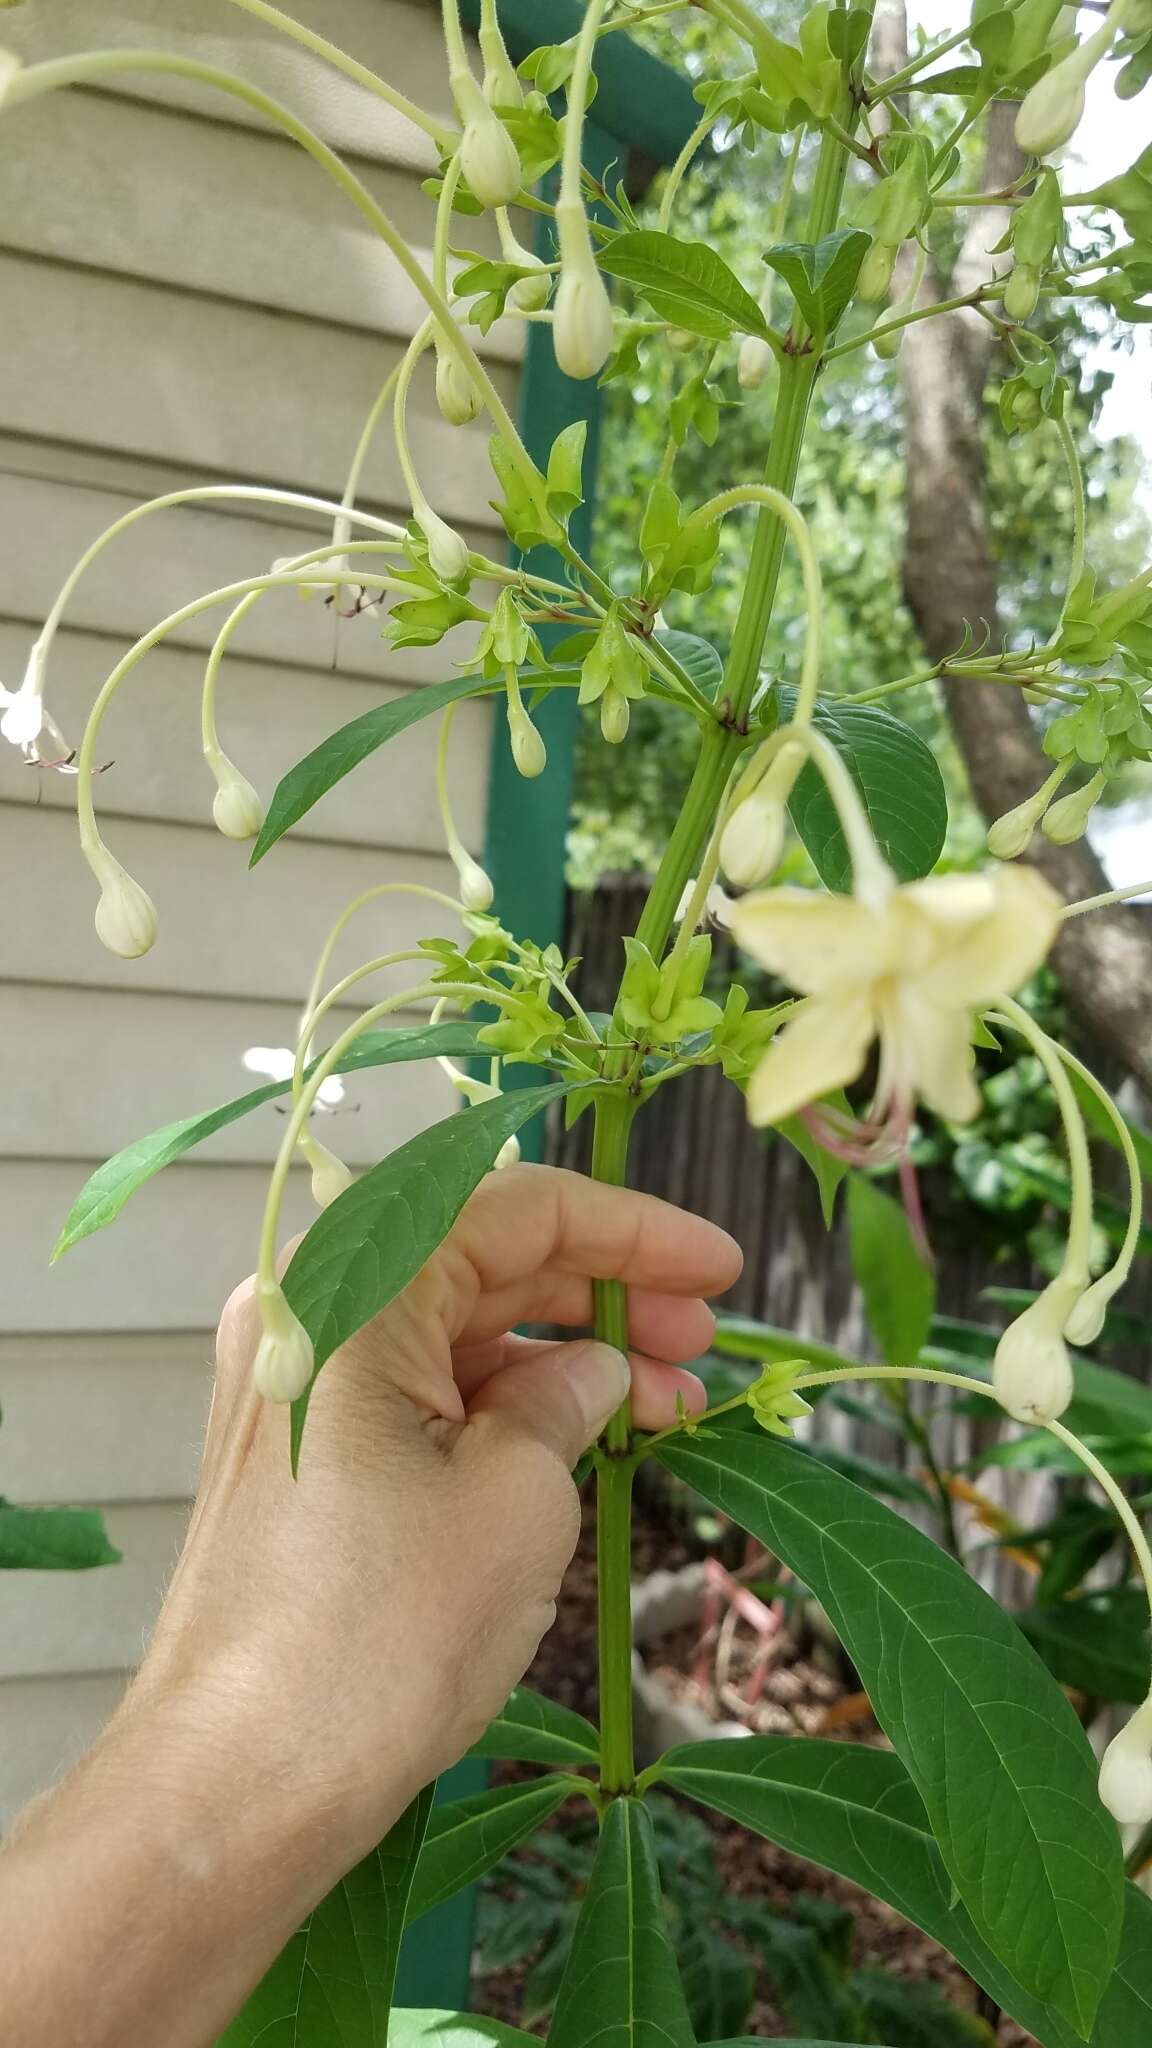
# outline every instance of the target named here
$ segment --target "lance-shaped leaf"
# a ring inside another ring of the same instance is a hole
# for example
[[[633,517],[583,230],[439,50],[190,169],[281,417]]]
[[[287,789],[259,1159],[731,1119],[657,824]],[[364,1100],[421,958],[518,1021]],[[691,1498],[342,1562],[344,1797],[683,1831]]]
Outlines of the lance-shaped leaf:
[[[388,2048],[390,2009],[408,1896],[432,1802],[434,1787],[428,1787],[408,1808],[381,1844],[328,1894],[284,1950],[217,2044],[217,2048],[339,2048]]]
[[[662,1463],[779,1556],[819,1598],[860,1674],[877,1716],[919,1792],[948,1870],[979,1932],[1026,1990],[1061,2013],[1086,2038],[1114,1961],[1122,1916],[1122,1868],[1118,1834],[1096,1797],[1096,1761],[1068,1701],[1013,1623],[954,1561],[882,1503],[808,1457],[773,1439],[717,1429],[708,1439],[671,1438],[658,1452]]]
[[[95,1510],[75,1508],[44,1508],[17,1506],[0,1497],[0,1570],[73,1570],[88,1569],[119,1563],[122,1555],[109,1541],[101,1514]]]
[[[694,2048],[694,2038],[664,1913],[651,1817],[640,1801],[622,1796],[612,1803],[602,1830],[594,1867],[576,1928],[549,2035],[549,2048],[678,2048]]]
[[[407,1916],[409,1923],[475,1881],[518,1844],[534,1833],[573,1792],[573,1781],[562,1776],[551,1776],[529,1782],[489,1788],[460,1800],[433,1808],[408,1901]]]
[[[889,1752],[834,1742],[772,1737],[687,1744],[668,1751],[658,1767],[658,1780],[743,1824],[783,1847],[863,1886],[942,1944],[977,1982],[1046,2048],[1076,2048],[1079,2032],[1023,1988],[982,1939],[953,1888],[920,1799],[900,1759]],[[1091,2048],[1141,2048],[1152,2026],[1152,1901],[1128,1884],[1120,1951],[1090,2036]]]
[[[290,1090],[291,1080],[270,1082],[212,1110],[166,1125],[125,1147],[97,1169],[77,1195],[52,1254],[53,1261],[79,1241],[113,1222],[131,1196],[158,1172],[230,1124]],[[404,1029],[365,1031],[333,1069],[335,1073],[435,1057],[473,1058],[482,1050],[479,1038],[480,1024],[461,1019]],[[319,1061],[314,1060],[304,1069],[307,1077]]]
[[[335,1350],[391,1302],[410,1283],[448,1233],[464,1205],[489,1170],[509,1138],[543,1108],[569,1091],[570,1082],[531,1089],[517,1089],[443,1120],[417,1135],[356,1181],[316,1220],[296,1251],[283,1279],[284,1294],[312,1341],[316,1366],[311,1384],[292,1406],[293,1462],[297,1460],[311,1389],[320,1370]]]
[[[634,285],[660,316],[674,325],[707,338],[720,339],[736,330],[767,337],[769,330],[760,307],[727,264],[707,243],[685,242],[668,233],[652,230],[624,232],[609,243],[599,258],[601,269]]]
[[[935,1300],[935,1279],[920,1255],[903,1207],[861,1174],[851,1176],[847,1203],[853,1271],[863,1294],[871,1331],[886,1362],[900,1367],[914,1364],[929,1334]]]
[[[572,1767],[597,1763],[599,1756],[599,1735],[592,1724],[573,1711],[522,1686],[516,1688],[471,1752],[475,1756]]]

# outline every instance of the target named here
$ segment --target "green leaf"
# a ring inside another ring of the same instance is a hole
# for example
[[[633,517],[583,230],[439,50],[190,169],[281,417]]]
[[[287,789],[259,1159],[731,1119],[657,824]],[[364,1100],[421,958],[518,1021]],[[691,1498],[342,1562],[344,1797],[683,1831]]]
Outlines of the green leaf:
[[[852,1174],[848,1188],[848,1213],[853,1271],[864,1297],[870,1327],[884,1361],[899,1367],[914,1364],[929,1334],[935,1302],[935,1281],[917,1250],[903,1207],[861,1174]]]
[[[675,629],[661,629],[654,632],[653,639],[670,654],[690,676],[700,690],[711,699],[715,699],[724,676],[724,664],[719,652],[706,640],[695,634]]]
[[[407,1922],[411,1922],[473,1882],[534,1831],[572,1795],[572,1780],[559,1776],[491,1788],[432,1810],[407,1904]]]
[[[1113,1121],[1096,1094],[1074,1071],[1068,1076],[1086,1121],[1093,1132],[1116,1150],[1120,1149],[1119,1141]],[[1152,1131],[1143,1125],[1124,1118],[1143,1178],[1152,1184]]]
[[[748,1958],[703,1918],[693,1923],[687,1922],[678,1929],[677,1948],[683,1985],[691,2022],[698,2041],[709,2042],[746,2023],[755,1997],[756,1973]]]
[[[122,1553],[109,1542],[101,1513],[90,1509],[21,1507],[0,1498],[0,1570],[82,1570],[119,1563]]]
[[[769,332],[762,310],[724,260],[707,244],[682,241],[672,235],[651,229],[621,234],[611,241],[599,257],[601,269],[634,285],[649,302],[658,315],[675,326],[712,339],[721,339],[736,330],[765,337]]]
[[[924,1486],[912,1477],[897,1468],[826,1442],[800,1446],[806,1454],[871,1493],[938,1511],[938,1505]]]
[[[813,1367],[832,1371],[852,1366],[861,1367],[863,1362],[825,1344],[749,1318],[721,1316],[709,1348],[726,1356],[745,1358],[760,1362],[802,1358]]]
[[[951,2004],[938,1984],[929,1979],[907,1979],[879,1970],[861,1970],[853,1973],[850,1987],[875,2037],[900,2043],[900,2048],[996,2048],[996,2038],[984,2017]]]
[[[870,244],[870,237],[860,229],[841,229],[814,243],[795,243],[776,246],[765,253],[764,262],[782,278],[792,292],[806,326],[823,339],[831,336],[852,296],[861,265]]]
[[[315,1370],[309,1387],[292,1406],[293,1462],[297,1460],[309,1399],[316,1377],[334,1351],[392,1301],[410,1283],[442,1241],[510,1136],[542,1109],[568,1092],[571,1082],[513,1091],[455,1114],[420,1133],[357,1180],[321,1214],[298,1247],[283,1278],[284,1295],[310,1337],[315,1352]]]
[[[1150,1683],[1147,1598],[1137,1586],[1123,1586],[1079,1595],[1046,1609],[1032,1608],[1016,1615],[1017,1623],[1060,1683],[1074,1688],[1091,1697],[1139,1705],[1147,1695]]]
[[[217,2044],[217,2048],[390,2048],[389,2016],[407,1900],[433,1798],[431,1785],[412,1803],[380,1845],[330,1892],[286,1947]]]
[[[582,469],[587,433],[587,420],[572,421],[554,440],[549,455],[546,479],[546,501],[548,510],[561,522],[565,522],[583,501]]]
[[[669,1439],[656,1453],[669,1470],[765,1544],[813,1590],[855,1664],[881,1724],[919,1791],[949,1872],[980,1933],[1023,1986],[1087,2033],[1113,1964],[1121,1915],[1122,1869],[1118,1834],[1097,1800],[1095,1758],[1066,1698],[1007,1616],[952,1559],[880,1502],[776,1439],[717,1431],[707,1439]]]
[[[1075,2048],[1081,2034],[1022,1987],[986,1944],[954,1890],[916,1790],[897,1756],[859,1745],[790,1737],[752,1737],[690,1744],[670,1750],[657,1766],[660,1781],[743,1824],[779,1845],[864,1887],[944,1946],[983,1988],[1046,2048]],[[1124,1887],[1124,1920],[1118,1957],[1089,2039],[1092,2048],[1144,2048],[1152,2021],[1152,1903],[1132,1885]]]
[[[915,732],[878,706],[835,705],[823,700],[814,713],[814,726],[835,745],[858,788],[881,850],[900,881],[907,882],[928,875],[942,850],[947,827],[947,799],[941,772],[930,749]],[[834,807],[819,773],[810,762],[799,775],[789,805],[792,821],[826,887],[838,892],[851,888],[851,862]]]
[[[774,1128],[805,1160],[817,1182],[825,1227],[830,1229],[834,1218],[836,1193],[849,1170],[849,1164],[819,1144],[802,1118],[797,1115],[786,1119]],[[853,1113],[847,1098],[842,1089],[824,1099],[833,1108],[849,1116]]]
[[[522,1686],[513,1691],[500,1714],[490,1724],[470,1755],[547,1764],[574,1766],[596,1763],[599,1758],[599,1736],[593,1725],[577,1713]]]
[[[292,1081],[270,1082],[219,1107],[161,1127],[112,1156],[86,1182],[72,1206],[52,1254],[53,1261],[79,1241],[113,1222],[131,1196],[158,1172],[220,1130],[290,1090]],[[366,1068],[435,1057],[472,1058],[483,1050],[478,1035],[481,1026],[463,1019],[432,1025],[364,1032],[332,1070],[339,1074]],[[319,1060],[312,1060],[304,1071],[312,1074]]]
[[[601,1834],[596,1861],[577,1924],[549,2035],[549,2048],[658,2048],[694,2048],[694,2039],[664,1914],[651,1818],[640,1801],[624,1796],[612,1801]]]
[[[273,794],[265,820],[251,853],[249,866],[255,866],[289,828],[297,823],[333,786],[387,742],[420,721],[469,696],[491,690],[493,685],[478,675],[468,675],[414,689],[357,717],[328,737],[284,775]]]

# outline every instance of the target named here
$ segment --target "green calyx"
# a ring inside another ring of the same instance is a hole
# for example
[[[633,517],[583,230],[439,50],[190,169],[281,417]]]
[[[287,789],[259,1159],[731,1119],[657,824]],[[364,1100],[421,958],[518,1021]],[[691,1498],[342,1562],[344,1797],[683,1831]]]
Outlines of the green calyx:
[[[671,1045],[696,1032],[711,1031],[722,1017],[718,1004],[701,994],[711,961],[711,940],[703,933],[692,938],[678,960],[659,966],[646,946],[635,937],[623,940],[627,963],[620,990],[619,1007],[624,1024],[635,1036],[657,1045]]]

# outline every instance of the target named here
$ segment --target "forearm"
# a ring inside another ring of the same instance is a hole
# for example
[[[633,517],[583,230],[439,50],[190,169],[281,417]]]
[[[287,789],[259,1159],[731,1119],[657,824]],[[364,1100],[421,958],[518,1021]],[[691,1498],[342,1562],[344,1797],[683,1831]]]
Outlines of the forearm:
[[[0,1859],[0,2005],[7,2048],[211,2048],[272,1961],[344,1867],[346,1834],[338,1818],[273,1762],[265,1771],[234,1734],[187,1697],[124,1711],[70,1778],[24,1817]]]

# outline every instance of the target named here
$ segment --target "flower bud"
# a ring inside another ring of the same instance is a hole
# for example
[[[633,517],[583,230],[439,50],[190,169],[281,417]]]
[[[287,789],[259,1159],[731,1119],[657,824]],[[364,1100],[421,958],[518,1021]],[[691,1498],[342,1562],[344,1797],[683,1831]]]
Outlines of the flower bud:
[[[670,327],[666,329],[665,338],[668,346],[678,353],[686,353],[699,346],[702,338],[690,329],[679,327]]]
[[[311,1169],[311,1192],[316,1205],[322,1210],[327,1208],[352,1185],[354,1175],[342,1160],[313,1136],[311,1132],[305,1131],[299,1139],[299,1149]]]
[[[263,1284],[258,1281],[254,1289],[264,1328],[253,1362],[253,1378],[259,1393],[269,1402],[286,1403],[296,1400],[307,1389],[314,1371],[314,1352],[311,1340],[288,1304],[281,1288],[275,1282]]]
[[[544,771],[547,761],[546,745],[519,698],[510,698],[507,713],[513,757],[518,772],[526,779],[534,779]]]
[[[720,849],[720,865],[727,879],[736,887],[747,889],[770,879],[779,863],[783,848],[785,827],[783,806],[776,798],[756,790],[737,805],[723,830]]]
[[[544,263],[533,257],[531,273],[518,279],[512,286],[508,295],[509,305],[525,313],[540,310],[547,306],[552,286],[551,274]],[[528,261],[527,252],[523,252],[521,260]]]
[[[1049,806],[1054,792],[1068,772],[1068,764],[1062,764],[1045,781],[1033,795],[1002,815],[989,828],[986,842],[988,850],[996,859],[1005,860],[1015,859],[1024,853],[1030,845],[1035,827]]]
[[[458,426],[466,424],[476,417],[481,408],[481,401],[472,380],[454,354],[437,349],[435,388],[438,407],[443,418],[450,424]]]
[[[484,63],[483,92],[486,102],[493,108],[521,109],[525,97],[520,81],[508,55],[498,25],[481,20],[478,38]]]
[[[499,1171],[505,1168],[519,1163],[521,1156],[521,1150],[518,1137],[514,1134],[505,1141],[496,1157],[493,1170]]]
[[[489,911],[494,898],[494,889],[492,881],[481,865],[477,862],[461,847],[450,849],[457,871],[460,900],[466,910],[476,913]]]
[[[1101,1763],[1098,1782],[1100,1800],[1120,1825],[1144,1825],[1152,1820],[1152,1703],[1151,1699],[1145,1701],[1108,1745]]]
[[[470,560],[469,549],[462,537],[424,502],[414,508],[414,518],[427,544],[429,565],[439,580],[447,584],[457,584],[469,580]]]
[[[224,836],[237,841],[249,841],[257,836],[264,822],[264,807],[254,787],[226,756],[221,755],[218,760],[209,762],[218,785],[213,802],[213,816],[217,827]]]
[[[1098,1338],[1103,1328],[1108,1305],[1121,1281],[1113,1279],[1112,1272],[1104,1275],[1085,1290],[1071,1310],[1064,1327],[1064,1334],[1068,1342],[1076,1346],[1090,1345]]]
[[[1116,29],[1106,23],[1041,77],[1026,94],[1016,115],[1015,134],[1017,145],[1027,156],[1046,157],[1069,141],[1084,115],[1087,78],[1111,46]]]
[[[1028,263],[1016,262],[1006,283],[1002,300],[1004,312],[1009,319],[1015,322],[1024,322],[1032,315],[1039,300],[1041,277],[1040,269]]]
[[[586,258],[577,265],[565,261],[556,296],[553,329],[554,349],[557,362],[564,373],[575,379],[586,379],[598,375],[611,353],[614,343],[613,315],[608,293],[589,249]]]
[[[896,260],[897,248],[874,239],[865,256],[857,279],[856,296],[865,303],[879,303],[887,297]]]
[[[518,196],[522,181],[521,165],[515,143],[501,120],[488,103],[480,87],[469,72],[453,79],[453,94],[463,129],[460,151],[461,168],[468,187],[482,206],[492,208],[509,205]]]
[[[1021,1423],[1037,1425],[1057,1418],[1069,1404],[1074,1390],[1072,1369],[1062,1332],[1072,1304],[1079,1297],[1080,1289],[1061,1277],[1054,1281],[1004,1330],[996,1348],[993,1370],[993,1387],[997,1398],[1008,1414]]]
[[[737,376],[739,384],[744,390],[754,390],[760,387],[772,366],[774,358],[771,346],[758,335],[748,335],[742,340],[737,359]]]
[[[602,695],[600,703],[600,719],[602,735],[607,743],[613,745],[619,744],[626,738],[630,721],[630,705],[627,696],[610,683]]]
[[[1041,829],[1052,844],[1063,845],[1074,843],[1084,835],[1091,813],[1104,789],[1106,777],[1098,771],[1079,789],[1054,803],[1044,817]]]
[[[872,338],[873,354],[881,361],[893,361],[898,358],[903,342],[905,329],[901,326],[890,324],[905,319],[915,308],[915,293],[911,293],[898,301],[892,302],[884,316],[884,325]],[[890,331],[883,330],[890,325]]]
[[[102,886],[95,914],[96,931],[105,948],[123,959],[139,958],[151,948],[157,935],[158,919],[155,907],[147,893],[106,849],[102,849],[99,864],[93,868]]]

